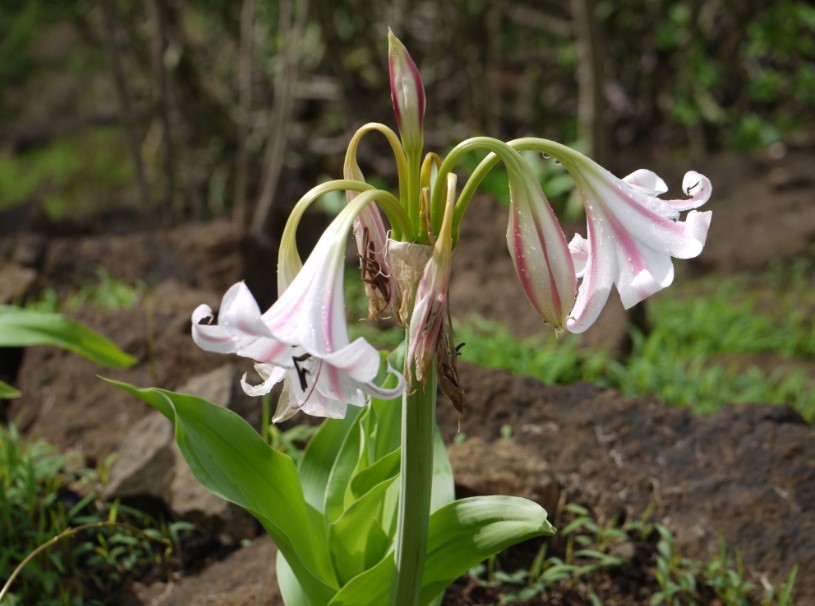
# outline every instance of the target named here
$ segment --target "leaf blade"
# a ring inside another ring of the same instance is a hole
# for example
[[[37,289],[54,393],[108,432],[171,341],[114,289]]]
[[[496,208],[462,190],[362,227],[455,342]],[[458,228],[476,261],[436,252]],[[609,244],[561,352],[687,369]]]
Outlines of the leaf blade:
[[[110,367],[124,367],[133,365],[137,360],[124,352],[110,340],[81,323],[59,314],[18,308],[11,306],[0,306],[0,346],[23,347],[34,345],[50,345],[59,347],[78,354],[95,363]]]
[[[283,554],[313,604],[326,604],[336,591],[337,583],[328,555],[327,539],[321,515],[306,503],[294,464],[290,457],[270,447],[249,424],[233,412],[199,398],[155,388],[141,389],[123,382],[103,379],[109,383],[143,400],[174,422],[178,446],[195,476],[213,493],[244,508],[258,518]]]

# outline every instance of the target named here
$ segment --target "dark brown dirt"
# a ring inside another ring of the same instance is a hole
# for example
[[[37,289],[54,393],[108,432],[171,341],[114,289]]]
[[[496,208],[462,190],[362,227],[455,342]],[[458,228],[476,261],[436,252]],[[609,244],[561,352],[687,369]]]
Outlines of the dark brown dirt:
[[[458,449],[481,439],[486,458],[458,463],[461,493],[500,492],[525,495],[544,503],[558,522],[564,500],[586,504],[600,520],[636,518],[653,506],[652,518],[672,529],[684,556],[705,559],[716,549],[718,536],[742,550],[749,575],[782,581],[795,563],[800,566],[796,591],[798,604],[815,604],[815,432],[786,407],[729,406],[706,418],[662,406],[651,398],[629,398],[585,384],[548,388],[528,378],[466,365],[466,350],[460,369],[468,404],[461,429],[468,437]],[[136,368],[106,373],[138,384],[172,388],[223,363],[222,358],[199,351],[189,339],[189,314],[201,302],[215,306],[228,284],[247,277],[265,303],[273,296],[274,247],[256,244],[227,223],[209,226],[187,226],[171,231],[102,236],[17,234],[0,239],[0,250],[7,263],[37,270],[37,284],[65,289],[82,283],[101,264],[115,277],[148,282],[151,294],[134,309],[115,313],[83,311],[77,317],[104,333],[140,360]],[[795,154],[778,163],[764,158],[723,157],[689,167],[708,173],[714,182],[713,221],[708,246],[700,259],[678,265],[677,283],[694,274],[752,271],[814,253],[815,213],[810,204],[815,186],[810,176],[813,155]],[[30,434],[43,436],[65,448],[79,448],[96,461],[113,452],[126,431],[147,409],[94,378],[100,370],[84,360],[51,349],[27,349],[15,381],[25,394],[10,410]],[[478,200],[467,214],[456,259],[452,296],[455,313],[476,311],[509,326],[519,337],[547,330],[537,318],[517,285],[505,244],[506,211],[493,202]],[[633,544],[630,565],[590,579],[608,604],[646,604],[653,589],[653,543]],[[628,319],[612,296],[612,305],[584,343],[621,351]],[[500,599],[495,590],[464,579],[449,593],[447,604],[486,604]],[[589,598],[577,587],[564,587],[533,604],[585,604]],[[503,563],[506,570],[528,566],[539,545],[533,543],[510,551]],[[440,422],[449,444],[458,420],[452,407],[440,401]],[[682,182],[678,164],[661,172],[672,187]],[[500,448],[505,476],[488,463]],[[500,436],[504,424],[513,429],[510,448]],[[715,603],[710,596],[701,595],[699,603]]]
[[[571,501],[588,505],[600,520],[638,519],[653,505],[652,519],[671,528],[681,552],[688,558],[706,560],[716,553],[718,537],[741,549],[748,570],[775,580],[783,579],[795,563],[800,566],[798,596],[815,596],[815,579],[805,571],[815,570],[815,551],[810,540],[815,527],[815,447],[812,429],[794,411],[782,406],[730,406],[710,416],[695,416],[686,410],[668,408],[653,400],[620,398],[616,393],[584,384],[548,388],[532,379],[462,364],[460,369],[467,396],[467,408],[460,431],[488,442],[501,441],[501,426],[509,426],[513,432],[512,441],[525,448],[529,457],[544,460]],[[452,441],[458,422],[456,410],[444,404],[439,412],[445,438]],[[522,487],[513,487],[514,494],[535,490],[534,475],[522,473],[516,476]]]

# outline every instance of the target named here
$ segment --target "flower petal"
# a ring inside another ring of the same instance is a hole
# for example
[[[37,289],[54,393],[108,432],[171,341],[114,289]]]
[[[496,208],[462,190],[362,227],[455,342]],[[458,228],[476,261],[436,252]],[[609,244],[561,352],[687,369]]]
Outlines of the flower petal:
[[[408,349],[406,366],[413,369],[417,380],[422,382],[431,364],[435,361],[437,346],[447,314],[448,292],[452,267],[452,223],[456,191],[456,176],[450,173],[447,178],[447,198],[441,227],[430,258],[424,267],[416,289],[415,301],[408,329]]]
[[[260,384],[252,385],[248,383],[246,372],[241,379],[241,385],[245,393],[250,396],[261,396],[269,393],[276,384],[283,380],[289,372],[285,369],[267,364],[256,364],[255,369],[263,380]]]
[[[622,181],[639,190],[651,196],[658,196],[668,191],[667,183],[652,171],[645,169],[638,169],[629,175],[623,178]]]
[[[664,182],[652,172],[641,169],[621,180],[587,158],[576,161],[571,158],[570,168],[584,203],[587,215],[588,241],[576,236],[569,247],[579,266],[585,252],[587,257],[575,305],[566,326],[571,332],[583,332],[596,320],[607,298],[612,284],[616,285],[625,309],[630,307],[671,284],[674,276],[672,258],[690,258],[702,253],[711,219],[711,212],[690,211],[684,221],[678,218],[679,211],[700,205],[708,199],[712,188],[708,179],[695,172],[688,173],[684,181],[686,192],[695,196],[688,200],[663,201],[655,196],[665,191]]]
[[[588,254],[581,282],[579,286],[575,303],[566,322],[566,329],[573,333],[581,333],[588,329],[598,318],[607,300],[614,282],[614,273],[616,269],[616,259],[613,252],[613,242],[605,232],[599,229],[590,221],[588,225],[588,238],[585,240]],[[599,250],[607,250],[602,259],[595,252]]]
[[[695,171],[690,171],[684,175],[682,189],[691,198],[680,200],[665,200],[664,203],[669,205],[678,211],[682,211],[697,208],[708,201],[712,193],[712,184],[708,178]]]
[[[575,234],[569,244],[569,250],[571,254],[577,278],[582,278],[584,274],[589,255],[588,254],[588,245],[585,239],[579,234]]]
[[[254,298],[244,282],[239,282],[232,286],[225,294],[222,300],[217,324],[204,323],[215,316],[208,305],[199,305],[192,314],[192,339],[204,350],[219,353],[233,353],[263,361],[257,354],[256,350],[279,347],[280,343],[274,338],[262,320],[260,311]]]

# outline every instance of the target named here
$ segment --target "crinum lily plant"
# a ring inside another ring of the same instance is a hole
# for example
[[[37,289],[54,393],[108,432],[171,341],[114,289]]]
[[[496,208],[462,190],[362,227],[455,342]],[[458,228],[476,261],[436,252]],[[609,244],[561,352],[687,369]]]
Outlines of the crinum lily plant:
[[[245,284],[237,283],[225,293],[217,317],[207,305],[199,306],[192,315],[194,341],[203,349],[252,359],[260,379],[242,381],[247,394],[260,395],[283,383],[274,421],[284,420],[299,412],[326,418],[296,467],[288,456],[270,448],[249,426],[230,412],[194,398],[156,389],[142,390],[121,384],[175,421],[178,444],[199,479],[213,491],[247,509],[259,519],[278,546],[277,574],[287,605],[412,605],[438,603],[446,586],[477,563],[517,541],[555,532],[540,505],[516,497],[479,497],[454,501],[450,467],[435,422],[435,404],[439,390],[461,411],[464,397],[458,380],[448,301],[452,257],[466,211],[484,175],[500,162],[508,174],[510,197],[507,243],[519,280],[534,310],[557,331],[583,332],[596,320],[614,285],[626,309],[672,283],[673,258],[691,258],[702,252],[712,213],[692,210],[709,200],[711,181],[694,171],[684,176],[684,199],[662,200],[667,185],[651,171],[639,170],[620,180],[576,150],[542,138],[525,138],[507,142],[481,136],[459,143],[445,158],[423,151],[424,88],[417,67],[400,41],[389,33],[390,88],[399,134],[379,123],[366,124],[350,139],[342,179],[321,184],[305,194],[292,211],[281,241],[278,268],[278,301],[262,312]],[[404,346],[387,356],[362,339],[349,339],[343,292],[346,240],[353,233],[371,317],[390,316],[407,328]],[[530,151],[556,158],[573,177],[587,215],[587,234],[568,241],[539,183],[520,153]],[[295,231],[304,212],[320,195],[344,191],[348,200],[303,264],[295,246]],[[367,133],[380,133],[390,145],[398,173],[398,193],[376,188],[366,182],[356,160],[359,143]],[[487,154],[462,186],[453,169],[472,150]]]

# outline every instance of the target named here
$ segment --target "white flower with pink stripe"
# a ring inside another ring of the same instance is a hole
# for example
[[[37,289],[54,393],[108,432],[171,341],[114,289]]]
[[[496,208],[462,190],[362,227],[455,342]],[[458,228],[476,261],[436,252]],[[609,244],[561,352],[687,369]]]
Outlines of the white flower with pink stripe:
[[[400,378],[397,386],[391,389],[382,388],[374,382],[381,365],[380,353],[362,338],[349,342],[343,292],[344,257],[349,221],[341,215],[326,230],[302,268],[274,304],[263,314],[244,282],[233,285],[223,297],[217,324],[210,323],[214,315],[209,306],[200,305],[192,315],[194,340],[204,350],[220,353],[232,353],[257,361],[256,368],[264,382],[253,387],[243,380],[244,390],[251,395],[261,395],[269,392],[276,383],[284,381],[284,393],[274,421],[284,420],[299,410],[315,416],[342,418],[348,405],[364,406],[370,396],[386,399],[398,397],[404,389],[404,378],[391,369],[387,370]]]
[[[710,181],[698,172],[687,172],[683,181],[683,190],[690,198],[675,200],[663,200],[657,197],[667,191],[666,183],[651,171],[640,169],[621,180],[588,158],[581,156],[579,161],[572,157],[565,164],[574,178],[585,207],[587,218],[587,238],[576,234],[569,245],[580,281],[576,301],[566,323],[567,330],[576,333],[584,332],[597,319],[609,295],[612,285],[616,286],[625,309],[629,308],[672,283],[674,276],[672,257],[685,259],[698,256],[704,247],[711,218],[711,212],[690,211],[684,220],[679,219],[679,212],[699,207],[709,199],[712,189]]]

